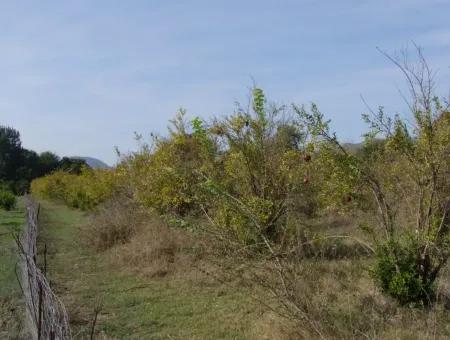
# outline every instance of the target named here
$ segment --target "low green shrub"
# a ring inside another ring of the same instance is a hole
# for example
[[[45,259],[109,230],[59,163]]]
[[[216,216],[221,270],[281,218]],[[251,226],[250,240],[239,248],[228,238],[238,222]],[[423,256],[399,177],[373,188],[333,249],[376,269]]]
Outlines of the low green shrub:
[[[12,209],[16,206],[17,201],[15,195],[8,191],[1,190],[0,193],[0,208],[1,208],[8,211]]]
[[[416,303],[421,302],[425,305],[429,305],[435,299],[435,281],[428,279],[430,275],[424,276],[424,270],[422,262],[418,257],[421,248],[419,242],[410,237],[400,240],[391,240],[379,246],[376,255],[376,263],[372,269],[372,273],[382,290],[386,293],[395,298],[402,304]]]

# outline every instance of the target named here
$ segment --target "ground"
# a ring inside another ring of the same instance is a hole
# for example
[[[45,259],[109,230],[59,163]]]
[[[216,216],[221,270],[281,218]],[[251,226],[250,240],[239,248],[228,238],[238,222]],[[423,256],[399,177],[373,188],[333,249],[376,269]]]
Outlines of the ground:
[[[48,254],[47,258],[48,276],[57,295],[61,297],[69,312],[73,334],[77,338],[84,338],[90,333],[95,308],[101,306],[95,331],[99,338],[174,339],[248,339],[256,336],[255,323],[261,317],[262,311],[244,288],[236,289],[204,277],[201,273],[193,274],[187,269],[186,275],[155,277],[151,278],[133,273],[122,266],[115,265],[108,253],[94,253],[80,242],[79,228],[86,220],[86,214],[54,203],[42,202],[40,220],[40,249],[44,248],[43,243],[47,244]]]
[[[9,211],[0,210],[0,338],[12,339],[19,338],[22,336],[20,331],[23,325],[24,316],[20,289],[16,277],[15,271],[17,260],[17,254],[13,234],[18,232],[25,222],[25,218],[23,204],[23,200],[19,199],[16,209]]]
[[[44,251],[47,247],[47,272],[53,289],[62,300],[68,310],[74,339],[90,338],[95,310],[99,311],[95,329],[95,339],[297,339],[295,333],[306,339],[317,337],[317,333],[306,328],[309,324],[302,320],[288,324],[278,316],[262,306],[269,301],[268,297],[244,282],[221,281],[192,266],[185,266],[176,272],[152,275],[130,263],[126,265],[118,261],[115,253],[121,250],[116,247],[104,252],[95,252],[82,241],[86,228],[88,214],[58,204],[41,201],[39,245],[39,264],[44,264]],[[309,316],[325,339],[447,339],[450,335],[450,317],[444,305],[440,303],[430,310],[403,306],[381,293],[370,276],[371,259],[364,254],[350,252],[348,246],[341,247],[331,253],[325,252],[320,256],[299,261],[295,290]],[[0,338],[20,338],[19,330],[23,314],[21,309],[20,292],[14,274],[15,257],[11,250],[14,244],[12,237],[3,235],[1,240],[2,252],[0,260],[1,327]],[[24,223],[22,206],[17,211],[0,213],[2,232],[16,230]],[[439,280],[439,291],[448,292],[449,270],[447,267]],[[246,263],[247,268],[255,263]],[[327,258],[331,255],[337,258]]]

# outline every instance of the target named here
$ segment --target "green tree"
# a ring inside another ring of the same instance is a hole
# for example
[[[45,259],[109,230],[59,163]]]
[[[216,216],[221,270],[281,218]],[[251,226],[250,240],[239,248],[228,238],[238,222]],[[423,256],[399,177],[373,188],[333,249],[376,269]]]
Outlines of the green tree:
[[[305,165],[302,161],[304,135],[301,127],[294,121],[282,118],[286,108],[267,104],[264,93],[261,89],[255,88],[252,94],[252,101],[251,110],[246,110],[239,107],[236,113],[222,120],[216,121],[210,130],[220,143],[222,152],[219,157],[223,170],[222,177],[218,180],[209,182],[212,188],[218,195],[217,207],[213,209],[217,224],[234,231],[238,238],[246,242],[260,242],[262,237],[273,241],[278,239],[286,227],[288,212],[292,204],[293,195],[301,189],[304,176]]]
[[[20,167],[22,160],[22,149],[20,137],[20,133],[16,130],[10,127],[0,126],[0,179],[6,181],[14,181],[16,178],[16,170]]]
[[[60,163],[60,157],[55,154],[51,152],[48,151],[40,153],[38,163],[38,168],[36,172],[36,177],[40,177],[50,173],[57,169],[59,167]]]
[[[81,174],[84,167],[89,167],[85,161],[84,160],[67,157],[63,157],[59,163],[58,168],[59,169],[67,172],[73,174],[77,174],[77,175]]]

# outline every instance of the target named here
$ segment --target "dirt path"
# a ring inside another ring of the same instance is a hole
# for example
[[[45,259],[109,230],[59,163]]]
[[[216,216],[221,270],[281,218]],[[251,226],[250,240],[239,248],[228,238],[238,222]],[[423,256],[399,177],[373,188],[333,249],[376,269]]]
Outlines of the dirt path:
[[[217,283],[184,277],[147,278],[117,266],[111,259],[111,253],[94,254],[80,243],[78,227],[86,221],[86,214],[52,203],[42,202],[40,223],[42,231],[40,238],[40,248],[47,244],[48,254],[47,258],[48,276],[57,295],[61,297],[68,310],[73,334],[77,338],[85,338],[89,335],[95,307],[103,305],[97,319],[96,338],[139,339],[249,339],[255,321],[259,316],[254,305],[245,292],[224,287]]]

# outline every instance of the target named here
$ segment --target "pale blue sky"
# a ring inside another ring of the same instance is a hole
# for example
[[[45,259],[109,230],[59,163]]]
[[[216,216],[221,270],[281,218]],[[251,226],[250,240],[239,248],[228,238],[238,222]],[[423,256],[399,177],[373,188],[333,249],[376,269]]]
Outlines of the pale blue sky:
[[[384,105],[390,113],[403,113],[405,106],[397,91],[404,85],[401,74],[376,50],[377,46],[393,53],[413,41],[422,46],[432,67],[439,70],[437,84],[443,95],[448,93],[450,82],[450,0],[306,1],[233,1],[131,1],[28,1],[0,1],[0,124],[12,125],[21,132],[24,146],[40,151],[50,150],[62,155],[77,155],[97,157],[110,163],[115,163],[114,145],[125,151],[135,148],[134,131],[148,135],[152,131],[164,133],[170,119],[181,105],[191,116],[207,117],[232,113],[235,101],[245,101],[253,77],[271,99],[281,103],[304,103],[317,102],[322,111],[333,120],[333,126],[345,141],[357,141],[364,130],[359,116],[365,111],[360,94],[373,106]]]

